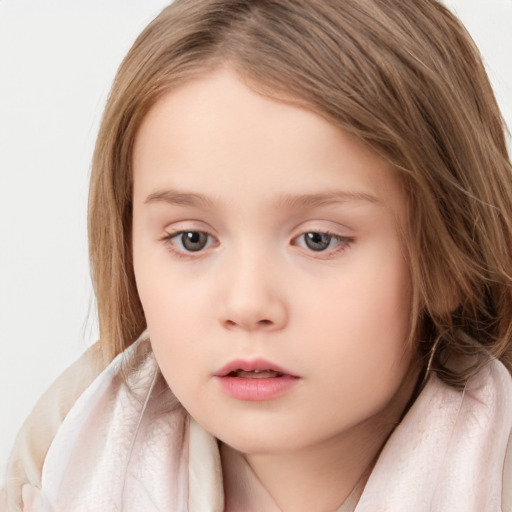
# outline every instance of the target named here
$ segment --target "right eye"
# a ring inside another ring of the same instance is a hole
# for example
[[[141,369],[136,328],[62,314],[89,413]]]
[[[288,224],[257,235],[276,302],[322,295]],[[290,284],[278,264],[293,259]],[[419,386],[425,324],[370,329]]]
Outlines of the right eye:
[[[214,242],[213,237],[208,233],[200,231],[178,231],[180,232],[173,233],[165,237],[166,241],[173,246],[173,249],[179,252],[190,253],[198,252],[211,246]]]

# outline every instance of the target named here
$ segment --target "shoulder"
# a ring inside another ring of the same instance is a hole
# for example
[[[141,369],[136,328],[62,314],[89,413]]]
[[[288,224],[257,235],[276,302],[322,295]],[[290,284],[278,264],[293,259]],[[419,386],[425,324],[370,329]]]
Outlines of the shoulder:
[[[496,395],[495,400],[497,408],[501,411],[500,424],[505,430],[508,440],[505,451],[503,454],[499,464],[503,463],[501,507],[502,512],[512,512],[512,377],[508,369],[500,361],[494,360],[488,365],[491,369],[490,374],[491,378],[496,382],[495,386],[500,392]],[[492,394],[486,393],[484,398],[487,398]]]
[[[482,370],[478,376],[474,379],[476,384],[473,389],[468,390],[468,394],[475,394],[476,399],[481,403],[493,404],[495,421],[495,427],[490,435],[493,444],[498,444],[503,439],[502,448],[498,453],[497,465],[501,468],[502,480],[501,508],[502,512],[512,512],[512,377],[509,371],[502,362],[492,359],[487,367],[489,371]],[[492,407],[488,407],[487,414],[491,414]],[[487,379],[481,378],[486,375]]]
[[[502,506],[502,512],[512,512],[512,433],[508,442],[504,465],[503,476],[503,483]]]
[[[96,377],[104,370],[108,362],[104,359],[99,343],[94,343],[79,359],[63,372],[39,400],[24,423],[18,434],[7,465],[5,487],[2,492],[0,504],[7,507],[9,511],[19,510],[21,506],[21,488],[28,483],[36,487],[40,486],[43,463],[49,448],[61,424],[75,402]]]

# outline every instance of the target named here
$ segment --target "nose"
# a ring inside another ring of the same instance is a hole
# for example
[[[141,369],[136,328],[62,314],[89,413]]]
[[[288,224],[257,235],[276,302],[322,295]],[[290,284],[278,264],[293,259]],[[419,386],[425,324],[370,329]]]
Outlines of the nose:
[[[226,262],[227,269],[223,274],[219,304],[221,309],[219,319],[224,328],[230,330],[257,331],[275,331],[283,329],[288,321],[288,307],[278,269],[273,267],[265,256],[258,258],[253,256],[249,258],[238,258],[238,262]]]

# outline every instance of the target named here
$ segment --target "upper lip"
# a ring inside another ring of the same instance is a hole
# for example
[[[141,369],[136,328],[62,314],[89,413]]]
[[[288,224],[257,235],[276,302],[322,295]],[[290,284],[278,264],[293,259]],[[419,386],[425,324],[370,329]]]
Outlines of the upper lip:
[[[230,373],[238,370],[249,371],[259,370],[260,371],[270,370],[294,377],[298,377],[300,376],[272,362],[262,359],[246,360],[238,359],[230,362],[223,366],[214,373],[214,376],[221,377],[225,377]]]

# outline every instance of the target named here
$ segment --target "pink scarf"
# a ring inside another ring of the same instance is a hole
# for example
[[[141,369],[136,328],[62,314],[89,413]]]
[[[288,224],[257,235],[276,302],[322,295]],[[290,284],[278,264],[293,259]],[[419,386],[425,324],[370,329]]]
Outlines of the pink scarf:
[[[223,512],[224,503],[220,457],[216,440],[191,419],[176,402],[160,375],[147,340],[141,339],[113,361],[76,402],[61,426],[48,452],[43,469],[41,490],[26,484],[23,489],[24,512],[122,511],[127,512]],[[502,363],[493,361],[470,380],[464,392],[455,391],[433,376],[386,444],[355,508],[354,512],[497,512],[502,510],[503,471],[508,442],[512,427],[512,379]],[[119,376],[123,366],[128,374],[129,388]]]

